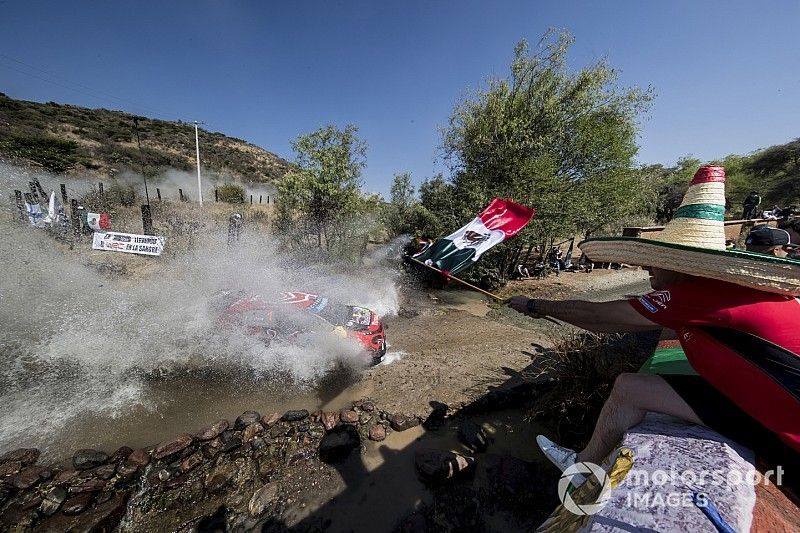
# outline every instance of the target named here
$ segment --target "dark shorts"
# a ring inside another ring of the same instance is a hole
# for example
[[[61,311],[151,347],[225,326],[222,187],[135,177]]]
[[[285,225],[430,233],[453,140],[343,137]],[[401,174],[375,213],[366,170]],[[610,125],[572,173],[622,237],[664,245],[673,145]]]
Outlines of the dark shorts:
[[[792,474],[792,480],[797,483],[800,470],[800,456],[773,433],[742,410],[700,376],[692,375],[660,375],[693,410],[704,424],[715,431],[751,449],[762,459],[771,464],[792,465],[796,470]]]

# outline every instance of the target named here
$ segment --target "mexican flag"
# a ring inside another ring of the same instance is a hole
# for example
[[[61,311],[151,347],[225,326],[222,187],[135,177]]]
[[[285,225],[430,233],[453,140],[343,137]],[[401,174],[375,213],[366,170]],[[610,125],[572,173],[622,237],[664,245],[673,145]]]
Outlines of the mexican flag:
[[[468,224],[450,235],[437,241],[433,245],[413,257],[417,260],[451,274],[455,274],[469,267],[485,252],[497,244],[511,238],[522,230],[535,214],[535,210],[508,200],[495,198],[484,211]]]
[[[95,231],[101,231],[110,230],[111,228],[110,218],[108,213],[87,213],[87,225]]]

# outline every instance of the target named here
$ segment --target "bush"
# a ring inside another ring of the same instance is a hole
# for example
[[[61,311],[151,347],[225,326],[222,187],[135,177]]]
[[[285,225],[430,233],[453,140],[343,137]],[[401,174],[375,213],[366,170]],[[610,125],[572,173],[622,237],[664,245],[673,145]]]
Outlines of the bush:
[[[237,204],[241,204],[245,203],[245,189],[239,185],[231,183],[227,183],[217,187],[218,199],[223,202]]]
[[[46,169],[57,173],[64,172],[74,166],[77,161],[77,143],[49,137],[15,133],[0,141],[0,152],[8,153],[16,157],[28,159],[40,164]]]

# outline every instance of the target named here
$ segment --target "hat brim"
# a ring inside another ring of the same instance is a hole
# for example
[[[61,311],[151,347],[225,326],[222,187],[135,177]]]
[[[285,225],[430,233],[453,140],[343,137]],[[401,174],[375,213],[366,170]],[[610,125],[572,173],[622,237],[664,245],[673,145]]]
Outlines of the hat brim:
[[[589,259],[595,262],[614,262],[642,266],[651,266],[695,276],[715,279],[774,293],[786,295],[800,295],[800,260],[796,260],[737,250],[714,250],[634,237],[603,237],[582,241],[578,246]]]

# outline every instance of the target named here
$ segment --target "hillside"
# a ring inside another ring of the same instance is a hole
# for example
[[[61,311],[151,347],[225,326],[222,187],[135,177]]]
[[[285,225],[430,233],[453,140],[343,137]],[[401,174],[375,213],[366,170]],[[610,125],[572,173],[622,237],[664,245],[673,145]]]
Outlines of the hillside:
[[[146,174],[153,175],[165,168],[192,170],[195,166],[195,142],[193,124],[158,120],[135,116],[124,112],[86,108],[49,102],[45,104],[12,99],[0,92],[0,156],[15,162],[37,166],[53,172],[84,173],[107,176],[128,168],[137,171],[142,168],[134,126],[134,118],[138,118]],[[290,163],[272,153],[245,141],[201,129],[199,135],[203,168],[247,182],[267,183],[279,180],[291,167]]]

